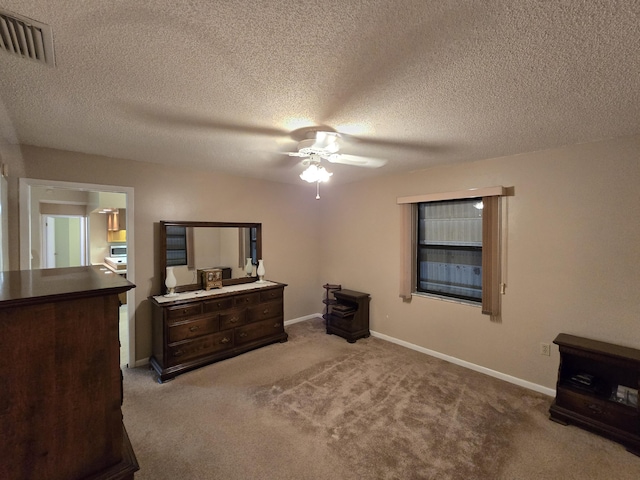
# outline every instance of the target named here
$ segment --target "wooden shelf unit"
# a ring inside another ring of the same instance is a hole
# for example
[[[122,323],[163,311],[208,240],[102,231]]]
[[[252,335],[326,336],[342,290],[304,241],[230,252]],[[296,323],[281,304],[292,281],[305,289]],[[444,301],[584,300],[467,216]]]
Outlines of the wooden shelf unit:
[[[369,309],[370,295],[366,293],[342,289],[333,291],[335,302],[327,304],[328,308],[328,312],[326,316],[326,333],[338,335],[346,339],[349,343],[353,343],[360,338],[366,338],[370,336],[369,325]],[[342,307],[343,311],[338,310]]]
[[[621,443],[631,452],[640,456],[640,412],[638,404],[616,401],[615,393],[619,385],[634,389],[636,393],[640,388],[640,350],[607,343],[566,334],[559,334],[553,342],[559,346],[560,360],[556,389],[556,398],[550,408],[550,419],[565,425],[570,423]],[[592,387],[582,387],[571,378],[579,374],[593,375],[595,379]]]
[[[341,285],[335,284],[326,284],[322,286],[325,290],[325,297],[323,300],[323,304],[325,305],[323,317],[325,321],[325,325],[326,325],[329,315],[331,305],[335,305],[337,302],[333,296],[333,292],[341,290]]]

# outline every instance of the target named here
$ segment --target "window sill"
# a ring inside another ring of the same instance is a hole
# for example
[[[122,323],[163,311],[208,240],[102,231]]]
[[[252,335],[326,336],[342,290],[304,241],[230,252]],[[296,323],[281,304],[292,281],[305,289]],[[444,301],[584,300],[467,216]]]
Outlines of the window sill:
[[[420,297],[438,300],[450,303],[461,304],[473,307],[480,308],[482,307],[481,303],[471,301],[467,300],[441,296],[422,292],[412,292],[411,295],[413,297]]]

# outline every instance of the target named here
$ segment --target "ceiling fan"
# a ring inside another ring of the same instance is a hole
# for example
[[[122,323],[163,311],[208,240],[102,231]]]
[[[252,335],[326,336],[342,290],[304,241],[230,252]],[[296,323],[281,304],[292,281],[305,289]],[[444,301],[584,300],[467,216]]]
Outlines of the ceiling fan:
[[[338,140],[341,135],[336,132],[331,132],[320,130],[306,134],[311,138],[306,138],[298,143],[298,151],[286,153],[292,157],[303,157],[302,165],[306,167],[305,171],[300,174],[300,178],[307,182],[316,184],[316,199],[320,199],[320,183],[328,181],[333,173],[327,171],[320,163],[325,160],[331,163],[340,163],[346,165],[351,165],[356,167],[379,168],[388,162],[385,160],[377,159],[339,153],[340,147]]]
[[[310,138],[304,139],[298,143],[296,152],[288,152],[289,156],[301,157],[305,158],[302,165],[311,165],[316,164],[323,160],[333,163],[370,168],[378,168],[384,166],[387,162],[386,160],[339,153],[340,147],[339,140],[343,135],[339,133],[319,130],[308,134]]]
[[[342,164],[361,167],[374,168],[379,168],[386,164],[386,160],[363,157],[339,153],[340,147],[338,140],[341,136],[339,133],[319,130],[308,134],[311,138],[304,139],[298,143],[296,152],[288,152],[288,156],[302,157],[302,165],[307,167],[300,176],[300,178],[310,183],[317,183],[317,189],[316,199],[320,199],[319,192],[319,183],[328,181],[333,174],[325,169],[321,164],[322,159],[332,163]]]
[[[300,163],[311,173],[303,173],[302,179],[311,183],[319,183],[327,181],[331,175],[321,164],[326,162],[373,169],[382,167],[387,164],[387,159],[375,158],[377,154],[389,156],[403,155],[403,152],[425,154],[429,155],[446,150],[448,146],[428,142],[354,135],[335,131],[332,127],[321,124],[302,127],[292,130],[246,123],[236,123],[214,118],[208,115],[200,115],[189,112],[173,110],[168,107],[160,108],[142,104],[124,104],[123,108],[128,112],[135,115],[135,119],[168,126],[175,130],[176,127],[193,131],[202,130],[208,134],[213,131],[235,134],[243,134],[261,137],[268,137],[297,142],[287,146],[287,152],[281,150],[277,153],[303,159]],[[341,150],[343,146],[348,150],[363,147],[365,152],[376,152],[373,158],[345,153]]]

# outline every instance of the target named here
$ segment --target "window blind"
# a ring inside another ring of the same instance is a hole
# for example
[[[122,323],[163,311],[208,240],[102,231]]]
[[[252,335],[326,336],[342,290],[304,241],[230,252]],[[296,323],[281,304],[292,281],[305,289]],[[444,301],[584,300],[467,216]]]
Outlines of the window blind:
[[[415,290],[416,262],[417,247],[416,242],[417,204],[424,202],[481,197],[483,201],[483,215],[482,286],[482,313],[493,317],[500,316],[501,248],[500,197],[506,195],[506,188],[501,186],[489,187],[449,192],[398,197],[397,202],[401,208],[401,256],[400,263],[401,269],[399,291],[399,296],[408,302]]]

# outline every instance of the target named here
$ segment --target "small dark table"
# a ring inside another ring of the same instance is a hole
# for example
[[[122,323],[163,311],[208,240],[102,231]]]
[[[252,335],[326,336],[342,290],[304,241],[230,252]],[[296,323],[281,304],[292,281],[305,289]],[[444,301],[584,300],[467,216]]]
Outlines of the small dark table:
[[[326,333],[340,336],[346,339],[349,343],[353,343],[360,338],[366,338],[370,336],[369,325],[369,310],[370,294],[351,290],[342,289],[333,292],[335,303],[329,306],[329,311],[326,317]]]
[[[556,390],[556,398],[550,408],[550,419],[565,425],[570,423],[607,437],[624,445],[628,451],[640,456],[640,407],[637,401],[637,393],[640,388],[640,350],[562,333],[553,342],[559,346],[560,362]],[[635,391],[635,401],[622,401],[617,399],[616,392],[619,386]],[[577,381],[586,378],[583,382]]]

